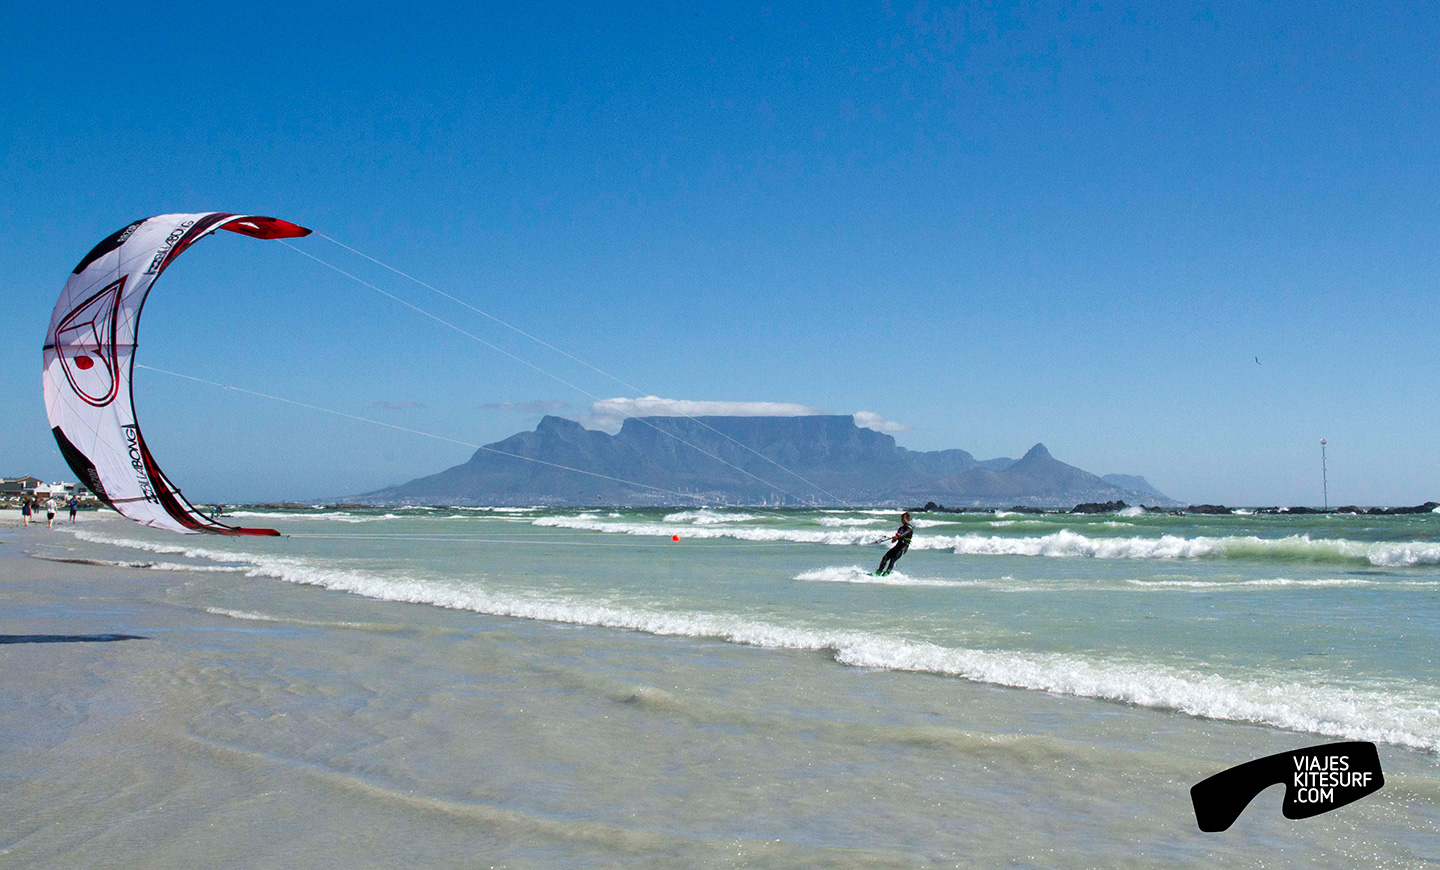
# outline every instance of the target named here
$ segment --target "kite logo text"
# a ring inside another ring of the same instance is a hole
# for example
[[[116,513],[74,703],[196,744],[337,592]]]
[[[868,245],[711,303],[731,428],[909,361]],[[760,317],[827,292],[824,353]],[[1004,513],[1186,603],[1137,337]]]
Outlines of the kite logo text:
[[[156,274],[164,263],[172,248],[185,237],[190,228],[195,225],[195,220],[188,220],[179,224],[167,237],[152,259],[144,274]]]
[[[137,483],[139,487],[141,497],[146,501],[153,504],[160,504],[146,469],[142,448],[139,441],[138,427],[131,425],[122,426],[131,463],[136,472]]]

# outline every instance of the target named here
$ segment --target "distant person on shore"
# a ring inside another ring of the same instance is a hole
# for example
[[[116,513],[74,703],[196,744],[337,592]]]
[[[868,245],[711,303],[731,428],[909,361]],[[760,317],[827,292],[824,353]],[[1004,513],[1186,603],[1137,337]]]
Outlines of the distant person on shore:
[[[901,524],[897,531],[890,539],[894,544],[882,558],[879,568],[875,572],[877,576],[886,576],[890,574],[901,556],[907,551],[913,536],[913,529],[911,525],[911,515],[906,512],[901,514]]]
[[[75,524],[79,505],[78,497],[72,495],[68,503],[69,520],[71,524]]]
[[[56,500],[52,495],[45,500],[45,505],[47,513],[47,528],[53,528],[53,522],[58,508],[58,504]]]
[[[33,512],[32,502],[29,496],[22,497],[21,508],[22,517],[24,525],[28,527],[29,522]]]

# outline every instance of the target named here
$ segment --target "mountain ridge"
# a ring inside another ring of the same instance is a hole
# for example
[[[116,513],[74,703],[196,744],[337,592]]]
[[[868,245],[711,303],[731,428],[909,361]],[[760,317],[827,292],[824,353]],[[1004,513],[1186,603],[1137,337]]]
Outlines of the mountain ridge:
[[[431,503],[504,505],[525,504],[582,505],[671,505],[698,502],[720,504],[862,504],[906,506],[933,500],[952,505],[1062,507],[1084,502],[1123,500],[1168,506],[1178,503],[1155,490],[1141,476],[1117,475],[1118,484],[1057,460],[1039,443],[1019,459],[977,460],[965,450],[914,451],[898,446],[892,436],[858,426],[848,414],[781,417],[628,417],[617,434],[587,429],[573,420],[547,414],[534,429],[482,447],[461,465],[354,498],[377,504]]]

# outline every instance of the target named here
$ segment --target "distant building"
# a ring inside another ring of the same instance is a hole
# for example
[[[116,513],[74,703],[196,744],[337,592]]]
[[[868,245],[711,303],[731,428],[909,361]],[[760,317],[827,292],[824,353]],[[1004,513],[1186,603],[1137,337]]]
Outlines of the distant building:
[[[0,498],[14,498],[29,497],[42,499],[51,497],[66,499],[77,495],[83,499],[90,494],[85,487],[77,483],[56,482],[48,483],[34,477],[26,476],[18,478],[0,478]]]
[[[40,488],[44,486],[43,481],[34,477],[27,476],[18,478],[0,478],[0,497],[21,496],[34,496],[38,494]]]

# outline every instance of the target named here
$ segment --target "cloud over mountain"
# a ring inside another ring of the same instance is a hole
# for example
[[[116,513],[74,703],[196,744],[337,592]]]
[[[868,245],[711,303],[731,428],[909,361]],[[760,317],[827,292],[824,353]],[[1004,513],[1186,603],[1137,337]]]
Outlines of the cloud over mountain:
[[[826,416],[833,413],[823,408],[794,403],[759,401],[715,401],[672,399],[655,396],[636,398],[621,397],[599,400],[593,404],[591,414],[584,422],[592,428],[613,434],[619,431],[625,419],[632,417],[705,417],[709,416],[732,417],[781,417]],[[910,426],[892,421],[872,412],[860,411],[853,414],[856,425],[881,432],[890,433],[908,431]]]

